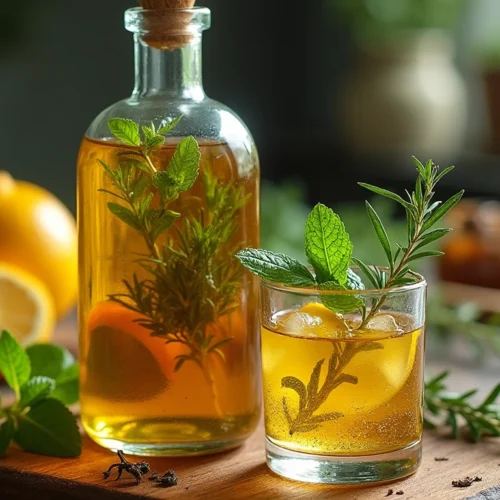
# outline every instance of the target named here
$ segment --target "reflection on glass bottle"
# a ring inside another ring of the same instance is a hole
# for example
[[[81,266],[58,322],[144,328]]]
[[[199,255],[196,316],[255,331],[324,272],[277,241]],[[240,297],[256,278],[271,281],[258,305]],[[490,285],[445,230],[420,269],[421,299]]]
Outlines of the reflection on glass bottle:
[[[80,337],[82,421],[91,438],[105,446],[145,455],[208,453],[238,445],[252,432],[258,420],[260,406],[258,368],[258,291],[254,278],[245,273],[233,256],[241,248],[259,245],[259,170],[257,153],[251,135],[236,115],[225,106],[206,97],[201,80],[201,33],[210,25],[210,11],[204,7],[179,11],[131,9],[126,12],[126,28],[135,34],[136,82],[132,96],[103,111],[89,128],[80,148],[78,171],[80,250]]]

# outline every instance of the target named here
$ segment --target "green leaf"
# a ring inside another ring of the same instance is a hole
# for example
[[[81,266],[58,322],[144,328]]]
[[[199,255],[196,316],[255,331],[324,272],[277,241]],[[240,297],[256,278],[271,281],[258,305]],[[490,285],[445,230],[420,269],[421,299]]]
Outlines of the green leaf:
[[[323,282],[332,281],[344,286],[347,281],[347,273],[351,261],[352,249],[352,244],[341,220],[332,210],[321,204],[317,204],[311,212],[306,222],[305,237],[305,250],[308,260],[315,270],[318,282]]]
[[[164,137],[160,135],[157,135],[149,139],[147,139],[146,144],[145,143],[147,149],[152,149],[163,145],[165,141]]]
[[[434,224],[438,222],[442,217],[458,203],[464,194],[464,189],[454,195],[443,204],[427,219],[422,228],[422,232],[424,232],[431,228]]]
[[[45,376],[55,380],[56,386],[50,397],[57,399],[66,404],[72,404],[77,402],[79,390],[78,373],[78,365],[70,352],[63,347],[51,344],[36,344],[27,348],[27,352],[31,360],[33,376]]]
[[[456,439],[458,435],[458,425],[455,413],[453,411],[449,411],[448,414],[447,423],[450,425],[452,433],[452,437]]]
[[[157,135],[158,134],[164,135],[167,134],[177,127],[177,126],[184,116],[182,115],[179,116],[173,119],[168,123],[162,127],[157,131]]]
[[[140,231],[140,225],[136,217],[131,210],[117,203],[109,202],[107,205],[110,211],[123,222],[131,227],[136,230]]]
[[[365,202],[367,210],[369,216],[378,238],[386,254],[391,271],[392,271],[393,267],[393,261],[392,252],[388,236],[382,223],[378,215],[368,201]]]
[[[75,360],[71,353],[66,349],[60,346],[51,344],[35,344],[26,348],[26,352],[30,360],[32,369],[31,373],[32,377],[43,376],[57,380],[61,373],[67,368],[74,364]]]
[[[50,397],[58,400],[67,405],[73,404],[77,402],[79,398],[79,367],[77,363],[75,363],[63,370],[56,380],[56,388]]]
[[[157,239],[160,234],[170,229],[176,219],[180,217],[180,213],[168,210],[163,214],[156,220],[154,224],[154,228],[152,232],[152,236],[154,241]]]
[[[453,229],[447,228],[445,229],[437,229],[430,232],[421,236],[420,241],[416,246],[414,250],[417,250],[443,237],[447,234]]]
[[[361,186],[377,194],[385,197],[397,202],[406,208],[410,208],[411,204],[403,199],[402,197],[385,189],[374,186],[369,184],[363,183],[357,183]]]
[[[34,376],[25,384],[24,384],[21,390],[21,398],[19,404],[18,402],[19,409],[23,409],[28,406],[33,406],[50,395],[54,391],[56,384],[54,379],[42,376]]]
[[[108,121],[108,126],[111,132],[117,139],[121,140],[124,144],[132,146],[140,146],[141,140],[139,130],[139,125],[133,121],[128,119],[118,118],[113,118]]]
[[[485,399],[480,406],[481,408],[485,408],[490,405],[493,405],[497,399],[500,394],[500,383],[493,388],[493,389],[488,395]]]
[[[364,300],[359,295],[343,294],[322,294],[321,299],[324,305],[333,312],[343,314],[353,312],[360,309],[364,304]],[[347,290],[347,288],[332,282],[326,282],[318,285],[319,290]]]
[[[352,258],[352,261],[362,270],[374,287],[375,288],[379,288],[378,280],[376,275],[374,271],[375,268],[371,268],[365,264],[359,259],[355,258]]]
[[[171,179],[173,179],[178,187],[179,192],[184,192],[191,188],[198,177],[200,160],[201,156],[200,149],[194,137],[187,137],[179,143],[173,156],[169,164],[167,171]]]
[[[154,124],[152,122],[151,126],[144,125],[141,127],[142,129],[143,134],[146,139],[146,140],[150,140],[152,138],[156,135]]]
[[[407,258],[406,262],[409,262],[417,260],[428,257],[436,257],[444,255],[444,252],[438,251],[423,251],[423,252],[412,254]]]
[[[105,170],[106,174],[113,180],[115,179],[115,174],[109,166],[109,165],[100,159],[96,159]]]
[[[131,199],[134,203],[141,198],[146,190],[150,186],[151,180],[146,176],[141,176],[138,180],[134,182],[133,186],[131,188],[132,191],[130,195]]]
[[[273,282],[287,286],[298,287],[306,287],[315,285],[314,278],[309,270],[298,261],[283,254],[276,253],[260,249],[247,249],[239,252],[236,256],[240,261],[242,265],[261,278]]]
[[[0,371],[3,375],[7,383],[15,393],[18,400],[20,396],[21,388],[29,379],[31,371],[30,359],[23,348],[11,334],[4,330],[0,338]]]
[[[19,424],[15,437],[16,443],[22,448],[28,451],[40,454],[61,457],[78,457],[81,453],[82,443],[76,420],[69,410],[60,401],[50,398],[40,402],[27,413],[18,415]]]
[[[13,418],[8,418],[0,427],[0,456],[4,455],[8,449],[11,442],[14,437],[15,433],[15,424]]]
[[[423,164],[414,156],[412,156],[412,158],[415,164],[420,175],[424,178],[426,177],[426,170]]]

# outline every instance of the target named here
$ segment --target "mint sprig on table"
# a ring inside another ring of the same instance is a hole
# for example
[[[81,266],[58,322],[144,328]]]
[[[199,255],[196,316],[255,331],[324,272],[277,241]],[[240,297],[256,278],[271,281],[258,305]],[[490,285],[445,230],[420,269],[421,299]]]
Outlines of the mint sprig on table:
[[[49,344],[40,344],[29,347],[25,350],[8,331],[3,331],[0,337],[0,370],[9,386],[14,392],[16,399],[11,406],[3,406],[0,397],[0,456],[6,452],[12,441],[27,451],[45,455],[61,457],[78,457],[81,453],[81,438],[76,420],[66,406],[78,401],[78,366],[73,357],[68,351],[61,347]]]
[[[293,287],[310,287],[322,290],[363,290],[364,286],[360,278],[349,266],[353,264],[359,267],[374,288],[382,290],[415,282],[415,277],[411,274],[409,264],[422,258],[443,255],[438,251],[424,249],[430,244],[445,236],[451,230],[447,228],[433,229],[434,225],[446,215],[460,200],[464,191],[460,191],[445,202],[434,201],[435,188],[439,181],[455,167],[449,167],[441,171],[430,159],[425,165],[413,157],[418,172],[414,190],[406,193],[406,199],[397,194],[382,188],[362,183],[361,186],[379,195],[397,202],[405,209],[407,221],[407,241],[392,243],[379,216],[370,203],[366,202],[368,216],[387,257],[386,269],[366,264],[353,256],[353,246],[341,220],[332,210],[321,204],[316,205],[308,217],[305,228],[305,250],[308,261],[314,272],[298,261],[284,255],[260,249],[247,249],[236,254],[242,264],[259,277],[281,285]],[[387,297],[383,295],[368,309],[361,296],[354,294],[322,294],[321,299],[326,307],[337,313],[346,313],[360,311],[362,319],[360,328],[364,327],[383,305]]]

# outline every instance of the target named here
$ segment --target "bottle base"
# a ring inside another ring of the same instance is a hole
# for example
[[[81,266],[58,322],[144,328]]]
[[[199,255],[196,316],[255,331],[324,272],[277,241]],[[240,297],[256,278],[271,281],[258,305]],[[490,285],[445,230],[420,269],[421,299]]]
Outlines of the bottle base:
[[[213,419],[193,419],[189,418],[171,419],[157,419],[139,420],[131,422],[121,421],[105,422],[96,418],[82,420],[85,429],[90,438],[98,444],[113,451],[120,450],[127,454],[142,456],[193,456],[217,453],[240,446],[252,432],[254,428],[254,418],[248,416],[227,418],[223,420]]]
[[[266,446],[267,464],[272,471],[286,478],[303,482],[345,485],[356,485],[368,483],[387,482],[408,476],[416,472],[420,464],[421,458],[421,440],[404,449],[392,452],[367,456],[342,456],[312,455],[288,450],[278,446],[266,438]]]
[[[90,436],[98,445],[114,451],[121,450],[126,454],[138,456],[165,457],[177,457],[196,456],[213,454],[232,449],[241,446],[246,439],[220,441],[179,443],[151,443],[143,444],[126,442],[114,439],[109,439],[97,438]]]

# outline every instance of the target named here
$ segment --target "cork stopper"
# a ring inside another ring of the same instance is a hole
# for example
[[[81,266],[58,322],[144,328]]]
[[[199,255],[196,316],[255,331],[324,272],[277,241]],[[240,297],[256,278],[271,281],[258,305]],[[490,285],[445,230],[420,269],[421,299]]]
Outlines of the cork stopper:
[[[192,14],[182,10],[194,8],[196,0],[139,0],[142,8],[149,10],[148,17],[147,28],[150,33],[144,37],[144,41],[151,47],[162,50],[174,50],[180,48],[189,44],[193,37],[193,33],[189,30]]]

